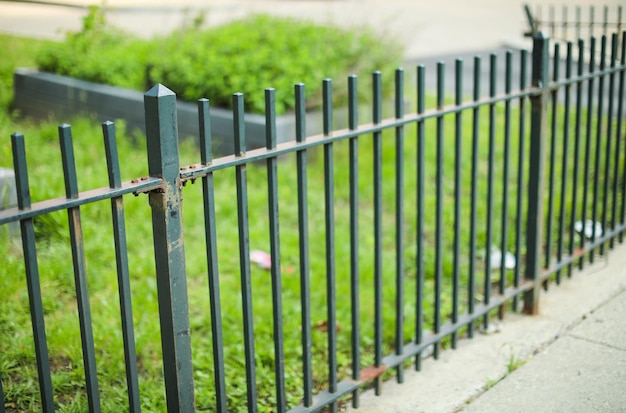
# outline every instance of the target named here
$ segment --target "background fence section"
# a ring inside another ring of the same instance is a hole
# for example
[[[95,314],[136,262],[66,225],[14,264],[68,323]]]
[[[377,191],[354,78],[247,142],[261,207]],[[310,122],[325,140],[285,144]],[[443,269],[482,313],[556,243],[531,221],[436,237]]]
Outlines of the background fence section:
[[[529,30],[524,35],[529,36],[535,36],[538,32],[542,32],[554,41],[565,43],[569,41],[575,42],[581,39],[587,39],[594,37],[609,36],[613,33],[622,33],[626,24],[623,12],[623,6],[617,4],[600,6],[591,4],[587,6],[564,4],[559,7],[553,5],[537,4],[533,7],[527,4],[524,7],[529,26]]]
[[[424,66],[407,75],[401,68],[395,72],[395,105],[391,108],[382,105],[382,77],[390,74],[373,73],[372,116],[359,120],[358,77],[349,77],[349,128],[334,130],[331,79],[324,80],[323,134],[306,137],[305,85],[295,85],[296,140],[277,145],[273,89],[266,89],[266,147],[247,152],[243,94],[233,95],[235,155],[213,159],[209,100],[198,101],[199,159],[180,168],[174,93],[159,84],[145,95],[148,175],[122,184],[112,123],[103,125],[110,186],[79,193],[69,125],[59,127],[67,192],[65,197],[31,204],[22,134],[12,136],[19,207],[0,212],[0,223],[20,221],[40,393],[37,403],[45,411],[54,411],[63,390],[54,388],[42,301],[47,292],[40,287],[33,219],[56,211],[67,210],[81,338],[85,387],[90,411],[100,411],[97,371],[106,359],[106,350],[94,347],[84,250],[80,209],[111,199],[123,334],[127,403],[131,411],[139,411],[141,402],[142,358],[137,359],[135,342],[145,326],[133,325],[126,232],[123,197],[147,193],[151,210],[164,382],[168,411],[270,409],[274,411],[337,411],[341,403],[359,404],[359,389],[372,382],[379,394],[382,380],[394,375],[401,383],[404,369],[420,369],[421,359],[459,345],[460,339],[488,329],[508,311],[538,312],[541,289],[572,275],[574,268],[605,254],[623,236],[626,214],[626,172],[624,132],[625,34],[553,46],[541,33],[535,36],[532,54],[522,51],[474,58],[472,62],[456,61],[453,78],[445,78],[445,64],[438,64],[436,95],[426,94]],[[1,376],[0,412],[18,378]],[[463,75],[471,63],[473,78],[471,97],[463,95]],[[589,61],[574,58],[588,46],[593,52]],[[416,112],[405,111],[405,100],[414,98]],[[205,225],[190,225],[189,216],[201,216]],[[446,95],[445,82],[455,84],[455,94]],[[489,71],[489,84],[481,84],[481,72]],[[505,78],[495,76],[503,65]]]

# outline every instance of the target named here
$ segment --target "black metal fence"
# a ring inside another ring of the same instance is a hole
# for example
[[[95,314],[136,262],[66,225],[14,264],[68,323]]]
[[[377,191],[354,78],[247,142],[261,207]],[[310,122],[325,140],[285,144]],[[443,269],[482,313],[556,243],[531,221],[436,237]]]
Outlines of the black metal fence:
[[[505,79],[497,79],[498,55],[473,59],[473,96],[463,96],[464,61],[455,62],[455,96],[444,96],[444,64],[437,65],[437,91],[432,103],[425,90],[425,68],[418,65],[415,80],[416,112],[405,112],[405,71],[396,70],[393,115],[384,119],[381,73],[373,73],[372,111],[369,123],[359,123],[356,76],[349,77],[349,129],[333,130],[332,81],[324,80],[323,135],[305,137],[305,85],[295,85],[297,131],[294,142],[275,144],[274,90],[266,89],[266,148],[247,151],[242,94],[233,95],[236,155],[212,158],[208,99],[198,101],[200,162],[180,168],[174,93],[159,84],[145,94],[148,176],[121,183],[114,126],[109,121],[103,125],[110,187],[79,192],[70,126],[59,127],[67,197],[31,204],[23,136],[17,132],[12,138],[19,207],[0,212],[0,224],[19,221],[42,411],[54,411],[60,390],[54,387],[46,331],[33,219],[57,211],[67,210],[69,224],[88,410],[100,411],[97,363],[105,354],[94,345],[87,277],[80,209],[92,203],[111,201],[123,336],[126,380],[129,410],[140,411],[141,399],[135,333],[143,327],[133,324],[124,198],[132,194],[147,194],[151,208],[167,411],[193,412],[202,391],[211,393],[204,409],[257,411],[260,399],[274,411],[335,411],[348,397],[356,408],[360,388],[373,382],[379,394],[382,380],[392,371],[401,382],[404,368],[420,369],[421,359],[431,353],[436,359],[444,346],[458,347],[460,337],[472,337],[478,329],[489,329],[493,317],[502,318],[507,310],[536,314],[540,305],[540,290],[608,252],[626,229],[626,169],[624,117],[626,50],[626,33],[554,47],[541,34],[535,35],[532,57],[525,50],[504,55]],[[190,322],[186,263],[190,255],[206,255],[210,330],[195,334]],[[182,204],[182,192],[198,190],[195,181],[200,182],[206,241],[204,252],[184,250],[192,240],[183,238],[183,214],[199,205]],[[237,199],[226,199],[237,210],[233,231],[219,230],[221,212],[215,207],[221,194],[215,191],[216,180],[232,180],[227,171],[233,171]],[[251,259],[251,228],[265,227],[269,278],[257,281]],[[238,287],[235,295],[224,290],[223,263],[230,260],[218,246],[237,236]],[[250,209],[249,172],[265,176],[267,208]],[[229,387],[229,374],[246,375],[245,398],[235,399],[228,395],[243,389]],[[213,368],[199,376],[192,360],[201,353],[209,354]],[[259,289],[271,295],[271,312],[258,316],[254,302],[261,299]],[[272,341],[272,356],[261,362],[256,347]],[[297,243],[298,257],[282,257],[286,243]],[[240,370],[232,372],[227,365],[234,353],[241,355]],[[588,62],[573,57],[588,46],[595,51]],[[238,323],[223,307],[239,301]],[[295,187],[281,189],[279,176],[292,175]],[[258,388],[262,376],[273,383],[271,395]],[[19,377],[6,377],[0,373],[5,390],[19,381]],[[482,70],[492,73],[487,88],[480,84]],[[225,330],[238,337],[237,343],[224,343]],[[0,389],[0,412],[9,403]],[[233,405],[233,400],[247,400],[245,406]],[[259,323],[271,326],[260,335]],[[229,345],[242,349],[238,354],[229,350]],[[286,209],[295,216],[284,220]],[[289,272],[283,263],[295,264]]]
[[[621,33],[626,23],[623,17],[623,8],[620,4],[612,7],[592,5],[587,6],[562,4],[560,8],[553,5],[537,4],[533,7],[527,4],[525,10],[529,26],[526,36],[534,36],[540,31],[553,40],[566,42],[595,37],[608,36],[612,33]]]

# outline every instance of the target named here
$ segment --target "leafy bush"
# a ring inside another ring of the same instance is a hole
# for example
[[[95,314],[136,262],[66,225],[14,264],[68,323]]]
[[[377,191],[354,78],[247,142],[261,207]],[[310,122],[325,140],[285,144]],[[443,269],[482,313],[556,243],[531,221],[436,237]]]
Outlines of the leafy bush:
[[[326,77],[336,78],[335,97],[339,99],[346,96],[345,77],[352,73],[368,74],[377,69],[391,72],[401,60],[401,48],[378,39],[372,31],[365,29],[346,30],[331,26],[323,26],[310,22],[261,15],[257,15],[216,28],[207,30],[189,29],[178,32],[166,38],[160,48],[160,58],[154,62],[150,73],[151,83],[159,82],[167,85],[187,99],[194,99],[201,95],[208,96],[217,106],[230,106],[232,92],[244,92],[249,110],[262,113],[264,109],[263,88],[272,87],[276,89],[276,108],[279,113],[293,108],[293,83],[305,82],[310,99],[309,106],[319,106],[321,102],[321,80]]]
[[[389,73],[402,61],[402,48],[398,43],[382,38],[367,28],[346,29],[299,20],[261,15],[256,15],[211,29],[201,29],[201,20],[167,36],[148,41],[135,38],[107,24],[103,10],[94,7],[85,19],[82,31],[68,34],[66,41],[48,49],[38,57],[39,69],[92,81],[142,90],[155,83],[162,83],[172,89],[183,99],[192,101],[204,96],[209,98],[215,106],[232,107],[232,92],[243,92],[246,96],[246,110],[263,114],[264,108],[264,88],[271,87],[276,89],[276,109],[279,114],[294,108],[293,84],[301,82],[307,84],[308,108],[315,108],[321,105],[321,80],[326,77],[337,79],[333,91],[336,104],[345,102],[347,93],[345,77],[353,73],[362,75],[369,81],[371,72],[378,70]]]
[[[0,119],[5,120],[2,118],[3,112],[10,113],[10,108],[13,98],[14,71],[16,67],[32,67],[35,63],[35,55],[39,54],[42,50],[47,48],[51,45],[52,41],[38,39],[36,40],[18,37],[5,34],[0,34],[0,55],[3,57],[0,60]]]
[[[153,43],[135,38],[118,29],[111,26],[106,23],[105,15],[100,8],[94,6],[83,20],[83,29],[79,33],[68,32],[65,42],[53,44],[37,56],[37,63],[40,70],[78,78],[98,83],[104,83],[139,90],[145,88],[145,66],[149,51],[153,47]]]

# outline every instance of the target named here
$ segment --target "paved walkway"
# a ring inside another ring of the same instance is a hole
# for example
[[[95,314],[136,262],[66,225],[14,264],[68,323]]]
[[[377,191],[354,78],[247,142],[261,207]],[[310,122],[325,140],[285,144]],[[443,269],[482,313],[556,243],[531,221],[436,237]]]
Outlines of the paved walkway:
[[[459,342],[458,350],[444,351],[439,360],[425,359],[421,373],[405,372],[405,383],[401,385],[391,381],[384,383],[382,397],[377,397],[370,391],[361,396],[361,407],[353,413],[393,412],[398,413],[439,412],[497,413],[506,412],[552,412],[575,413],[602,412],[626,412],[626,245],[620,245],[603,259],[562,281],[560,286],[551,286],[548,292],[541,292],[540,311],[539,316],[508,315],[494,333]]]
[[[542,350],[526,364],[468,405],[464,412],[537,412],[541,411],[586,412],[626,412],[626,324],[624,320],[626,313],[626,290],[622,291],[588,315],[584,315],[580,323],[569,329],[552,344]]]
[[[386,382],[382,398],[366,391],[361,397],[361,412],[453,412],[463,410],[469,412],[626,412],[626,246],[619,246],[605,258],[542,295],[540,314],[533,317],[509,315],[495,333],[461,341],[458,350],[443,352],[439,361],[426,360],[422,372],[415,374],[407,372],[404,385]],[[340,1],[270,0],[108,0],[107,4],[112,10],[109,21],[129,31],[145,37],[175,29],[199,11],[204,11],[207,23],[213,25],[254,12],[265,12],[346,24],[368,24],[403,41],[407,48],[407,60],[415,64],[428,57],[495,49],[505,44],[528,46],[528,42],[520,36],[527,29],[522,7],[518,0],[441,0],[430,2],[411,0],[346,0]],[[66,6],[0,1],[0,32],[50,38],[62,38],[64,31],[79,29],[87,5],[94,2],[82,0],[56,0]],[[604,0],[604,4],[615,6],[624,0]],[[581,0],[578,4],[594,4],[595,0]],[[510,374],[508,369],[518,368]]]

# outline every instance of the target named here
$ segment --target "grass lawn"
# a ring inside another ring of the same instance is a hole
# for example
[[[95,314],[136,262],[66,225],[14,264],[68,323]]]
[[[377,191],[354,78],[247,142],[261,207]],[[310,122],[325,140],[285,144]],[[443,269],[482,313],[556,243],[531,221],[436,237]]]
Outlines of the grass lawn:
[[[60,412],[84,412],[87,404],[66,213],[62,211],[35,220],[47,335],[57,407]],[[383,297],[384,355],[394,349],[396,254],[404,255],[403,281],[405,290],[403,313],[405,343],[415,338],[416,248],[417,147],[415,126],[406,127],[404,146],[396,148],[393,130],[383,133]],[[81,207],[100,390],[103,412],[125,410],[126,390],[115,260],[109,201]],[[144,411],[165,411],[165,406],[150,211],[146,195],[125,198],[125,204],[134,319],[140,375],[140,392]],[[0,238],[2,299],[0,303],[0,376],[5,394],[7,411],[39,411],[39,394],[20,239],[9,239],[1,227]],[[24,132],[33,202],[65,195],[56,123],[37,123],[17,117],[9,111],[13,67],[32,65],[36,52],[47,44],[43,41],[0,35],[0,50],[4,58],[0,67],[0,167],[12,167],[9,135],[16,130]],[[246,411],[235,181],[232,169],[215,172],[216,213],[228,404],[233,411]],[[198,411],[214,411],[210,316],[201,185],[195,184],[183,188],[185,237],[193,360]],[[299,404],[302,396],[299,250],[295,155],[288,155],[279,164],[281,261],[286,383],[290,408]],[[326,266],[323,155],[321,148],[308,151],[311,306],[312,310],[314,387],[323,390],[327,382],[326,332],[319,328],[326,320]],[[349,190],[348,147],[345,141],[334,145],[335,177],[336,262],[338,374],[342,379],[350,376],[351,368]],[[362,368],[373,364],[374,318],[373,144],[371,135],[359,138],[359,236]],[[252,283],[259,411],[270,411],[275,401],[274,389],[271,285],[268,271],[253,267]],[[497,105],[493,173],[493,243],[499,246],[503,199],[510,198],[505,216],[508,225],[507,246],[515,251],[515,197],[525,189],[516,187],[518,158],[518,104],[512,108],[509,187],[505,194],[503,179],[504,153],[504,107]],[[452,275],[454,260],[454,116],[446,116],[442,160],[442,317],[447,320],[452,310]],[[432,329],[435,283],[436,207],[436,169],[435,120],[426,122],[424,204],[425,208],[424,259],[426,329]],[[469,256],[472,125],[470,112],[463,114],[462,129],[460,243],[461,313],[467,309],[467,278],[471,262],[478,267],[477,292],[483,291],[482,260]],[[84,190],[108,186],[100,126],[90,118],[64,119],[72,124],[80,188]],[[251,249],[269,251],[266,165],[253,163],[247,168]],[[486,108],[481,110],[477,191],[477,248],[486,249],[488,153],[489,127]],[[144,137],[118,123],[118,142],[123,181],[148,174]],[[396,157],[403,155],[404,179],[404,243],[399,251],[395,245]],[[200,162],[195,140],[181,141],[181,164]]]

